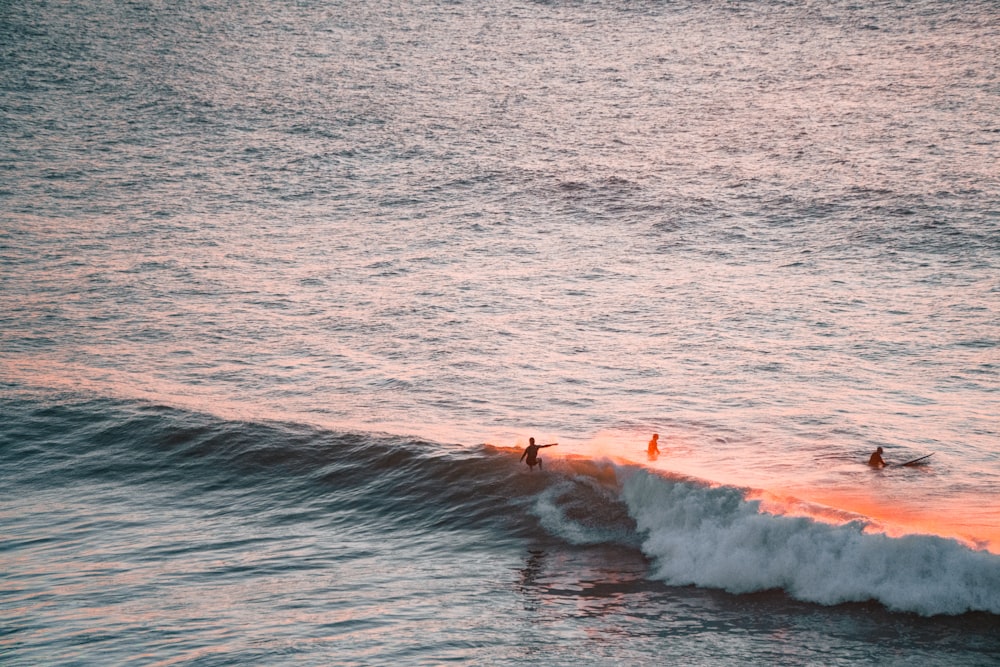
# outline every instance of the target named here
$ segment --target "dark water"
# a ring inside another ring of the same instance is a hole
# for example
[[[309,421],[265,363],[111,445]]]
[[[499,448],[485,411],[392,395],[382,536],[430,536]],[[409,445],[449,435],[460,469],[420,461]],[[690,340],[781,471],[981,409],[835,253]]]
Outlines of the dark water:
[[[0,3],[0,662],[7,664],[759,664],[997,664],[1000,603],[1000,171],[1000,13],[994,1],[838,2],[227,2],[87,2]],[[529,436],[550,443],[542,474],[516,462]],[[929,466],[872,470],[863,463],[877,446],[893,464],[933,452]],[[661,434],[659,460],[645,457],[650,432]]]

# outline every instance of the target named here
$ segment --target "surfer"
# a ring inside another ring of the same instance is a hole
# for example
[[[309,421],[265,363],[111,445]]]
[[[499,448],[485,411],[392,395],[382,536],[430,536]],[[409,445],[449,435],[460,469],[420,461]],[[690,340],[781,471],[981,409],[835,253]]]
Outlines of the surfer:
[[[648,444],[647,452],[650,459],[655,459],[659,455],[660,451],[658,447],[658,434],[654,433],[651,439]]]
[[[886,464],[882,457],[883,448],[880,445],[875,452],[871,455],[867,465],[880,468],[886,466]]]
[[[536,445],[533,436],[529,440],[529,445],[526,447],[519,460],[524,460],[531,470],[537,464],[542,471],[542,461],[538,456],[538,450],[542,448],[554,446],[559,443],[553,443],[542,445]]]

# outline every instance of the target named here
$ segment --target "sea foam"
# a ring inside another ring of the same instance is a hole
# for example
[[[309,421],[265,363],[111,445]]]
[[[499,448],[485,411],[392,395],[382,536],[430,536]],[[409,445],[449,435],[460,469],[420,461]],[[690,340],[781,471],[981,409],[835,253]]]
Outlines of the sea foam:
[[[780,588],[796,599],[828,605],[875,600],[895,611],[914,612],[925,616],[983,611],[1000,615],[1000,557],[984,551],[975,551],[955,541],[935,536],[919,535],[895,537],[866,532],[863,521],[834,526],[807,518],[780,516],[761,512],[759,501],[745,500],[745,490],[729,487],[711,487],[694,482],[670,479],[642,470],[622,471],[622,495],[642,537],[642,549],[655,563],[655,576],[670,584],[720,588],[736,594]]]

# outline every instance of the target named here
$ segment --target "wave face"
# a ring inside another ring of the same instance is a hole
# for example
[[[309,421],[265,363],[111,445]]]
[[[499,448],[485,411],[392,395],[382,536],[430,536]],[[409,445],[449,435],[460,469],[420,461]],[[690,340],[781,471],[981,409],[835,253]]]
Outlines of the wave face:
[[[373,655],[393,664],[436,664],[448,660],[485,664],[616,664],[636,659],[671,662],[696,655],[705,664],[764,663],[776,649],[756,638],[776,636],[795,653],[786,664],[823,664],[828,655],[856,655],[859,646],[877,662],[904,653],[917,664],[982,664],[997,648],[998,557],[939,538],[864,535],[861,523],[837,526],[764,514],[737,489],[664,476],[637,466],[546,450],[544,473],[519,463],[520,448],[446,444],[389,435],[338,431],[294,423],[229,420],[174,408],[101,399],[44,404],[0,398],[0,587],[9,592],[0,602],[9,630],[0,637],[0,652],[18,664],[168,664],[185,661],[219,664],[370,664]],[[876,641],[890,626],[898,636]]]
[[[4,432],[3,486],[33,490],[113,483],[139,488],[156,487],[209,504],[208,497],[239,493],[248,514],[264,507],[306,505],[312,509],[338,515],[346,521],[373,521],[384,529],[399,521],[424,532],[459,523],[466,528],[499,524],[508,530],[510,513],[497,510],[497,501],[516,507],[530,488],[519,488],[511,466],[500,470],[488,459],[465,448],[444,446],[407,438],[325,430],[298,424],[228,420],[162,406],[97,400],[87,403],[35,408],[25,404],[7,403],[20,419]]]
[[[858,520],[845,525],[829,525],[806,518],[777,516],[760,512],[760,502],[744,500],[744,491],[730,487],[711,488],[691,482],[666,479],[641,470],[628,475],[621,493],[643,536],[641,549],[655,561],[655,576],[672,585],[693,585],[723,589],[736,594],[780,588],[796,599],[828,605],[875,600],[892,610],[931,615],[984,611],[1000,615],[1000,557],[983,551],[973,551],[955,541],[933,536],[910,535],[898,538],[864,532],[864,524]]]
[[[573,456],[547,455],[545,473],[527,472],[513,448],[449,446],[394,436],[336,432],[295,424],[232,421],[159,406],[97,402],[66,406],[34,407],[11,404],[20,418],[5,430],[2,488],[11,495],[53,488],[70,489],[113,483],[134,489],[167,488],[175,498],[196,498],[203,507],[253,515],[321,517],[337,525],[374,534],[402,529],[433,539],[450,530],[483,531],[495,545],[525,539],[574,545],[612,545],[640,551],[653,562],[652,577],[674,586],[692,585],[739,594],[780,588],[795,599],[827,605],[874,600],[891,610],[931,616],[979,611],[1000,615],[1000,557],[940,537],[915,535],[896,538],[866,533],[864,521],[837,525],[761,512],[760,502],[746,499],[746,490],[669,477],[633,466]]]

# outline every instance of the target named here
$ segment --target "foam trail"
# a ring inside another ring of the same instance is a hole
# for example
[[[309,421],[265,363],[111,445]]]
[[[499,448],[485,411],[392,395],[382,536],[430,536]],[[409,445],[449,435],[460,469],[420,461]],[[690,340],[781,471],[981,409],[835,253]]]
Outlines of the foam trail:
[[[729,487],[710,488],[690,482],[667,479],[642,470],[623,476],[622,496],[642,535],[642,550],[656,561],[656,576],[671,584],[716,587],[737,594],[779,588],[798,599],[827,605],[876,599],[891,610],[913,612],[926,616],[981,611],[1000,614],[1000,557],[984,551],[974,551],[953,540],[932,536],[915,535],[898,538],[865,533],[862,521],[834,527],[811,519],[761,514],[759,501],[746,501],[742,490]]]

